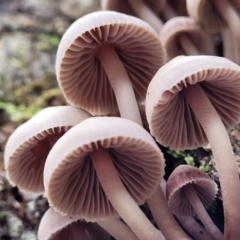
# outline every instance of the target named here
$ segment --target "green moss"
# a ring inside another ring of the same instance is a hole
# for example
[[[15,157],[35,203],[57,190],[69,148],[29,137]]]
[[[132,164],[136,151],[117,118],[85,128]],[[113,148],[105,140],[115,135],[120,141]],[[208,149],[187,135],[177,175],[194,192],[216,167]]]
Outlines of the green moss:
[[[195,166],[196,168],[196,164],[195,161],[193,157],[187,153],[183,151],[176,150],[172,150],[168,149],[167,152],[169,154],[178,160],[176,163],[175,167],[179,166],[178,165],[186,163],[188,165]],[[200,161],[200,166],[198,168],[202,171],[206,173],[210,171],[211,169],[209,165],[208,165],[206,161]]]
[[[39,36],[39,40],[37,44],[38,49],[45,50],[51,49],[53,48],[57,48],[59,44],[60,40],[60,36],[59,36],[55,34],[45,33],[41,33]]]

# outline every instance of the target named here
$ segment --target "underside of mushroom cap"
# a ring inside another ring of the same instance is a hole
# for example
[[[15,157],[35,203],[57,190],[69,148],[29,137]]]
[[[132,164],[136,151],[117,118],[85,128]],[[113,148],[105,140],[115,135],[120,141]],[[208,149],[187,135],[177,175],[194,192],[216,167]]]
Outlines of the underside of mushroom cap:
[[[207,44],[208,44],[210,40],[207,35],[194,20],[193,18],[187,17],[174,17],[165,23],[161,29],[159,37],[162,43],[166,50],[168,59],[171,59],[179,55],[183,55],[184,53],[182,48],[179,43],[178,39],[179,35],[183,34],[187,36],[194,46],[198,49],[200,54],[206,52],[207,48]]]
[[[44,192],[43,179],[43,167],[48,154],[53,144],[69,129],[73,126],[91,116],[91,115],[83,110],[68,106],[58,106],[56,107],[48,107],[38,113],[29,120],[17,128],[10,137],[6,145],[4,156],[4,161],[8,179],[13,185],[17,185],[21,190],[37,192]]]
[[[175,149],[192,149],[207,144],[207,139],[203,130],[181,91],[189,85],[199,83],[220,116],[225,126],[228,130],[240,121],[240,67],[236,64],[224,58],[212,56],[182,56],[175,58],[163,66],[156,74],[149,85],[146,100],[146,113],[151,133],[156,139],[160,143],[165,146]]]
[[[53,236],[60,231],[72,223],[78,220],[85,221],[79,216],[62,216],[51,208],[49,208],[45,213],[42,218],[38,229],[38,239],[41,240],[52,240],[54,239]]]
[[[104,10],[110,10],[119,12],[124,13],[130,15],[136,16],[128,1],[129,0],[101,0],[101,8]],[[163,10],[166,0],[157,0],[159,1],[153,0],[143,0],[148,7],[157,14],[158,14]],[[137,2],[136,3],[137,5]]]
[[[38,239],[41,240],[80,240],[78,239],[85,240],[92,240],[97,239],[106,240],[110,240],[111,236],[96,223],[87,223],[82,217],[78,216],[63,216],[56,212],[51,208],[46,211],[46,212],[43,216],[40,223],[38,230]]]
[[[147,131],[137,124],[131,121],[125,119],[114,117],[96,117],[84,121],[68,131],[54,146],[47,159],[44,171],[44,183],[48,199],[51,206],[62,214],[80,214],[89,221],[94,221],[100,218],[105,218],[117,214],[104,192],[100,184],[92,163],[90,153],[99,147],[107,149],[123,183],[130,194],[137,204],[142,204],[147,198],[151,196],[161,180],[164,173],[164,160],[161,152],[152,138]]]
[[[123,14],[110,11],[102,11],[88,14],[73,23],[63,36],[57,52],[56,67],[56,71],[58,82],[67,101],[72,105],[82,108],[95,115],[102,115],[115,114],[118,110],[114,93],[107,76],[98,57],[98,51],[103,51],[105,47],[111,46],[115,49],[127,72],[132,83],[137,101],[142,101],[145,97],[147,87],[151,79],[158,69],[165,61],[165,53],[156,33],[147,23],[137,18]]]
[[[172,212],[177,215],[181,215],[186,216],[190,215],[191,216],[195,215],[195,211],[192,206],[188,198],[183,191],[184,186],[191,184],[205,208],[208,208],[212,203],[216,197],[218,190],[217,184],[206,174],[197,168],[187,165],[180,165],[173,171],[169,178],[167,182],[166,191],[166,195],[168,200],[168,204]]]
[[[227,24],[214,5],[214,4],[212,0],[187,0],[186,2],[187,6],[188,14],[197,21],[202,28],[206,31],[213,32],[218,32],[222,30],[223,28],[227,27]]]

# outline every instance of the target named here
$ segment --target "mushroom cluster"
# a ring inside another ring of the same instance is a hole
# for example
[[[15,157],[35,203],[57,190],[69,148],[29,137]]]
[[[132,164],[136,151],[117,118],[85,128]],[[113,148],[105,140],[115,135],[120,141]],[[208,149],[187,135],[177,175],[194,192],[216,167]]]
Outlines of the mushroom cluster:
[[[240,121],[240,68],[239,64],[240,42],[239,14],[240,5],[237,1],[217,0],[189,0],[176,2],[165,0],[152,1],[142,0],[106,0],[101,2],[102,11],[90,13],[76,20],[65,32],[58,47],[56,58],[56,75],[59,86],[69,106],[49,107],[41,111],[15,130],[8,140],[4,155],[5,167],[9,181],[23,190],[41,193],[48,199],[50,207],[42,219],[38,234],[40,240],[61,239],[111,239],[149,240],[176,239],[187,240],[191,239],[204,240],[208,239],[231,240],[240,239],[240,229],[236,225],[240,220],[240,184],[234,155],[227,132]],[[159,185],[164,182],[165,168],[167,162],[157,144],[177,150],[195,149],[210,142],[219,177],[223,203],[225,220],[223,234],[214,224],[204,209],[210,206],[218,192],[217,184],[206,174],[194,167],[181,166],[174,170],[168,180],[165,188]],[[224,57],[217,56],[212,31],[221,33],[224,45]],[[148,204],[156,223],[157,227],[152,224],[139,207],[144,201]],[[204,227],[195,220],[197,214]],[[220,24],[230,27],[223,30]],[[229,30],[229,40],[224,32]]]

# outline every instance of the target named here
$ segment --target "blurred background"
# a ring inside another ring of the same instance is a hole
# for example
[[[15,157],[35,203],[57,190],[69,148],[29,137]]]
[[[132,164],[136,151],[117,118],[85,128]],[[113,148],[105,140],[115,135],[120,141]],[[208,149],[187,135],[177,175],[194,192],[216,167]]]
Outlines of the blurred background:
[[[100,4],[98,0],[0,0],[0,240],[6,240],[10,239],[15,240],[33,240],[37,239],[37,229],[41,218],[48,207],[46,199],[42,197],[27,193],[20,193],[17,187],[10,186],[6,179],[3,164],[3,155],[4,147],[8,137],[17,126],[25,121],[41,109],[47,106],[56,105],[63,105],[65,102],[58,87],[55,75],[54,69],[56,50],[62,35],[68,27],[74,20],[87,13],[100,9]]]

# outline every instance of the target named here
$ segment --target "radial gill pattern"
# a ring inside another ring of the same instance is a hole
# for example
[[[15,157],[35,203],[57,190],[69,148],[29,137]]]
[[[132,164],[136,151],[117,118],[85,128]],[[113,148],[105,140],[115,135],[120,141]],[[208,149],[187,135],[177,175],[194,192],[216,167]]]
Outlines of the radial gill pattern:
[[[207,144],[207,139],[203,130],[190,107],[186,101],[182,90],[188,86],[199,83],[202,88],[217,111],[224,124],[228,130],[238,122],[240,118],[240,67],[237,65],[225,59],[219,57],[197,56],[192,57],[177,57],[160,69],[155,76],[149,86],[146,101],[146,109],[147,117],[150,127],[151,132],[158,142],[174,149],[192,149]]]
[[[137,100],[140,101],[144,99],[149,82],[160,66],[162,66],[165,60],[164,51],[158,38],[151,27],[139,19],[124,14],[107,11],[102,11],[89,14],[81,18],[74,23],[70,27],[64,35],[60,43],[57,54],[56,69],[58,82],[67,100],[70,104],[84,109],[95,115],[113,114],[117,112],[116,100],[111,85],[98,57],[98,50],[104,51],[104,46],[112,46],[117,53],[129,75]]]
[[[142,128],[133,122],[128,120],[114,117],[97,117],[87,120],[77,125],[68,131],[56,144],[49,155],[47,160],[44,175],[44,181],[48,198],[51,206],[62,214],[81,214],[85,219],[93,221],[102,218],[117,215],[117,214],[104,192],[96,174],[91,158],[91,153],[100,147],[105,148],[109,153],[123,183],[133,198],[138,204],[142,204],[153,192],[163,177],[164,167],[164,161],[162,155],[150,135]]]
[[[22,190],[38,192],[44,192],[43,181],[43,170],[46,158],[48,154],[52,147],[51,142],[56,141],[71,127],[58,127],[60,128],[50,129],[38,134],[30,139],[19,146],[11,156],[7,165],[6,166],[7,175],[10,181],[14,185],[18,185]]]
[[[191,184],[203,205],[206,209],[211,205],[215,198],[217,194],[218,190],[217,184],[207,175],[196,168],[187,165],[183,165],[176,168],[170,176],[167,182],[166,191],[167,198],[168,200],[168,204],[174,214],[181,215],[186,215],[184,216],[190,215],[192,216],[196,214],[188,198],[185,194],[183,189],[186,185]]]
[[[37,192],[44,192],[43,179],[43,168],[48,154],[52,147],[59,138],[70,128],[85,119],[91,116],[91,115],[81,109],[77,109],[69,106],[59,106],[57,107],[49,107],[44,109],[38,113],[29,120],[17,128],[10,137],[6,145],[4,156],[4,161],[7,175],[11,183],[18,186],[22,190]]]
[[[199,52],[199,54],[203,54],[206,53],[207,47],[209,43],[210,45],[210,40],[208,36],[192,18],[188,17],[182,17],[184,16],[180,17],[175,17],[166,22],[161,30],[160,34],[159,36],[162,43],[166,50],[168,60],[170,60],[175,57],[181,55],[187,55],[185,54],[183,49],[179,42],[179,36],[182,34],[186,35],[191,42],[196,48]]]
[[[187,0],[187,9],[190,17],[194,18],[205,31],[215,32],[219,32],[228,25],[214,5],[214,1],[205,1],[197,0],[193,1],[191,0]]]
[[[66,237],[69,231],[68,227],[72,225],[71,224],[75,222],[78,223],[82,221],[85,221],[79,216],[62,216],[51,208],[49,208],[45,213],[42,218],[38,229],[38,239],[41,240],[52,240],[71,239],[73,238],[68,238]]]

